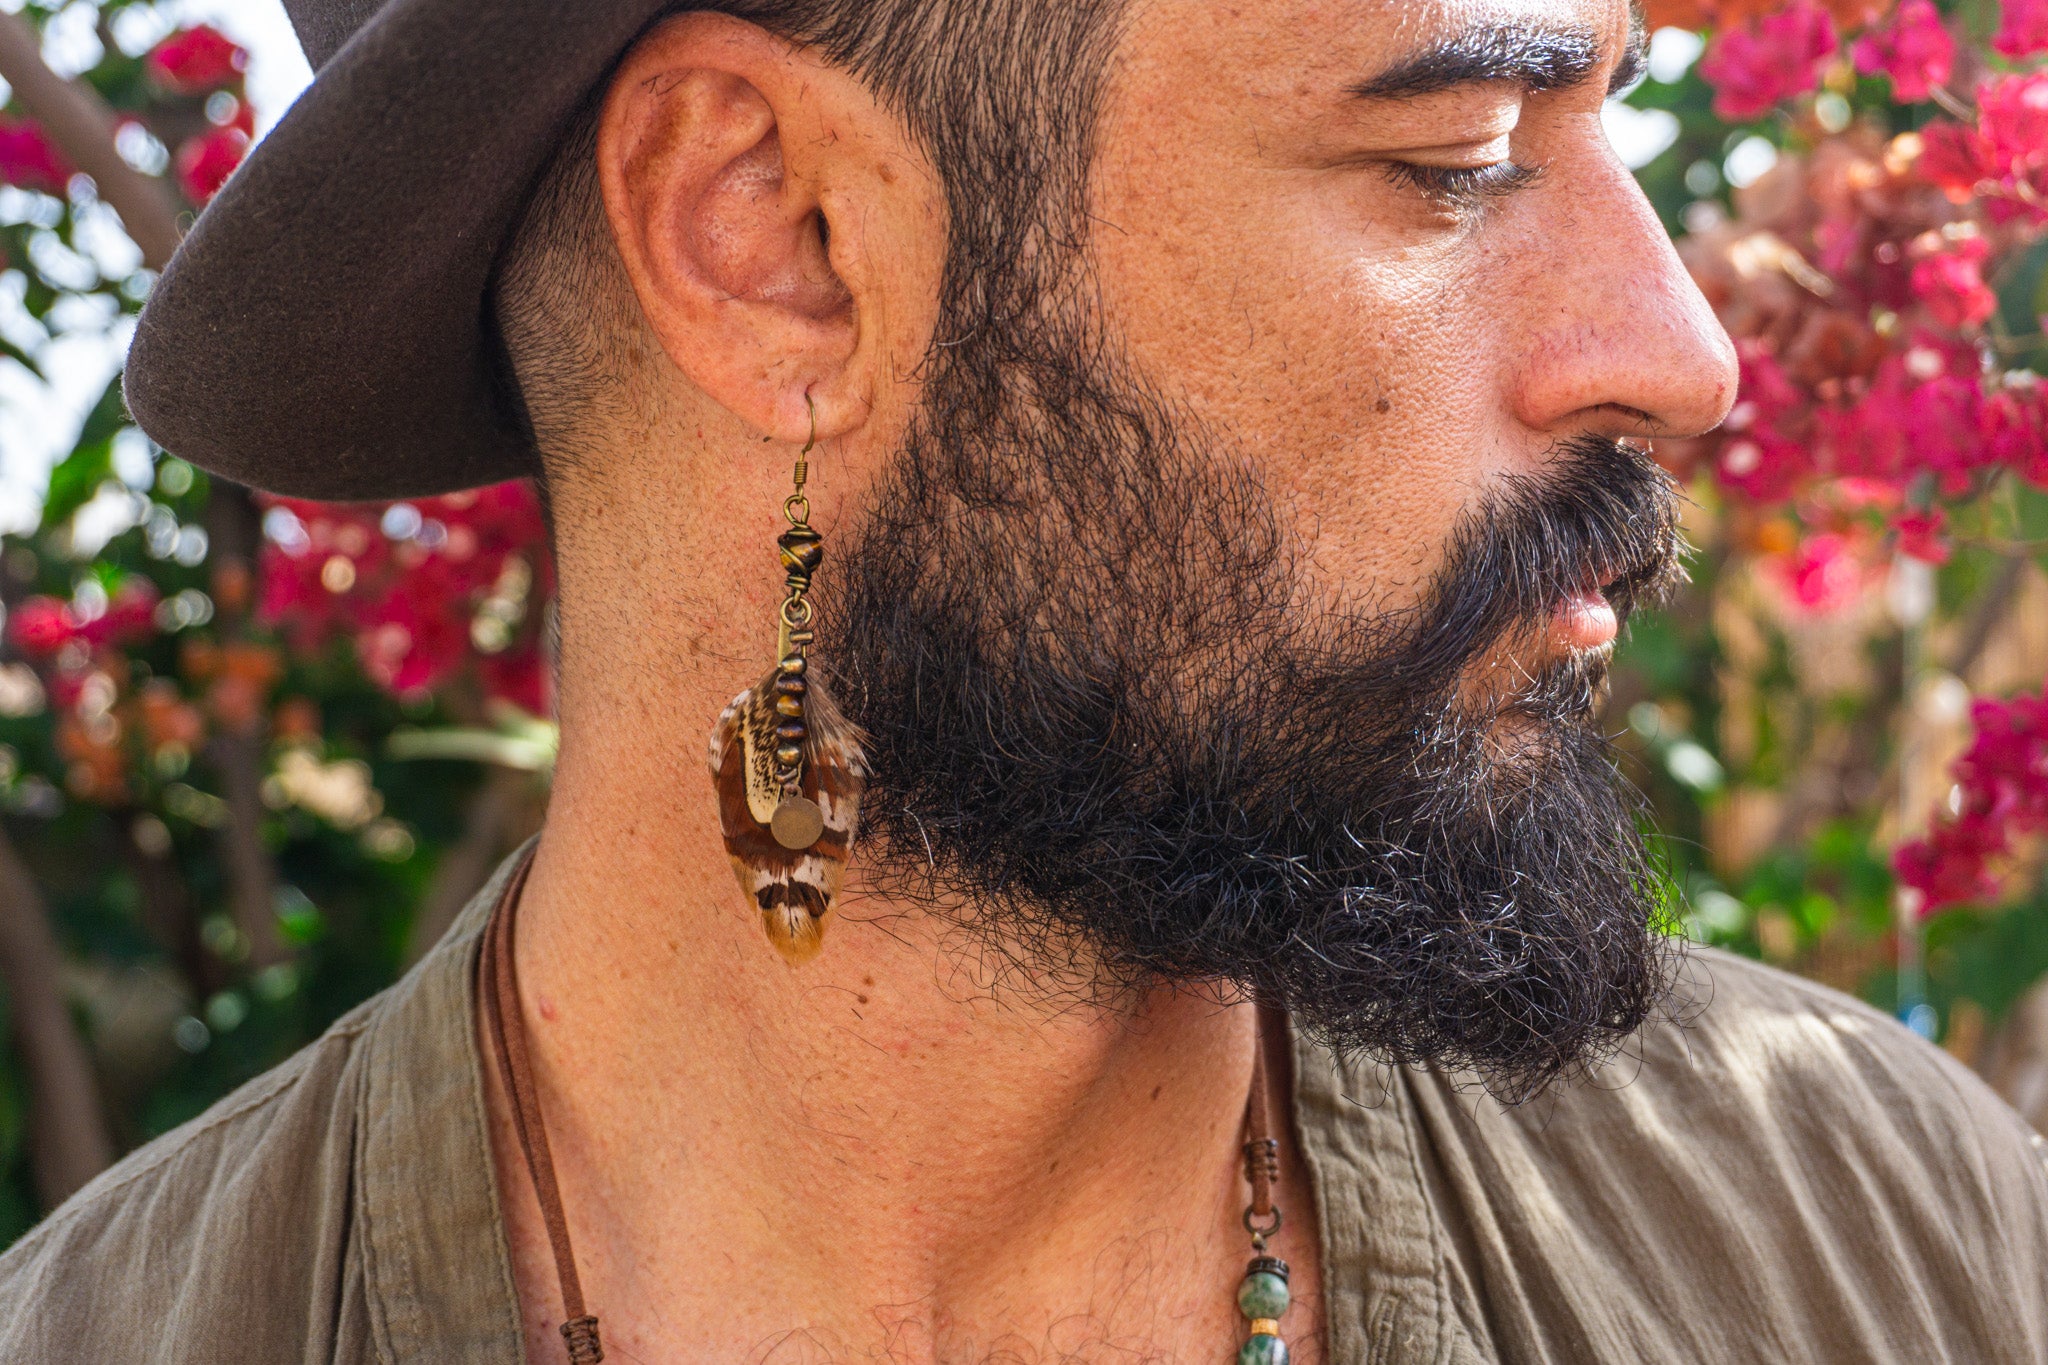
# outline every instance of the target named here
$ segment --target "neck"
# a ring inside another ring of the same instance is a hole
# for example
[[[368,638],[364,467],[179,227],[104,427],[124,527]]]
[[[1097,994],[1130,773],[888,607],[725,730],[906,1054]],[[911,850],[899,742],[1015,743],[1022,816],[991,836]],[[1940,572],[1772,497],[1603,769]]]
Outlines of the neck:
[[[805,1360],[888,1352],[891,1359],[1126,1358],[1132,1348],[1189,1358],[1230,1348],[1243,1334],[1231,1297],[1247,1256],[1240,1130],[1256,1039],[1252,1010],[1165,990],[1106,1006],[1054,1005],[991,976],[965,936],[928,910],[848,887],[818,960],[792,968],[773,951],[725,865],[698,735],[649,736],[645,722],[613,744],[573,733],[566,744],[549,822],[517,913],[520,1006],[587,1299],[622,1359],[752,1358],[766,1342],[802,1340]],[[531,1187],[495,1095],[498,1163],[536,1364],[560,1358],[560,1301]],[[1281,1202],[1296,1219],[1275,1250],[1296,1262],[1298,1291],[1313,1284],[1306,1190],[1282,1188]],[[1304,1301],[1288,1330],[1301,1341],[1313,1308]]]

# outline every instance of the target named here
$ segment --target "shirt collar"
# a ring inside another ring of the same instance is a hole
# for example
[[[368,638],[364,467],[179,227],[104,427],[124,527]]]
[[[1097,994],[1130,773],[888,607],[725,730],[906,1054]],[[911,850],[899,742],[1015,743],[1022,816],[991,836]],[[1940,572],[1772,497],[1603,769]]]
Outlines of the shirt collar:
[[[476,1032],[475,965],[483,927],[505,884],[528,850],[523,847],[501,865],[456,919],[443,939],[392,992],[366,1038],[357,1109],[356,1181],[360,1195],[356,1224],[369,1310],[382,1354],[400,1365],[497,1365],[524,1359],[523,1333],[494,1171]]]

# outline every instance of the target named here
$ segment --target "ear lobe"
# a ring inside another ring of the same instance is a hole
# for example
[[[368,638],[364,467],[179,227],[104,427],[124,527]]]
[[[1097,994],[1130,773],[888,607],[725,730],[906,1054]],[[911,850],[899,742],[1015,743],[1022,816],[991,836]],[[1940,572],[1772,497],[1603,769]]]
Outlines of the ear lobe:
[[[605,205],[624,265],[646,317],[672,362],[705,393],[754,429],[785,439],[803,439],[809,424],[808,394],[818,406],[820,435],[839,425],[839,390],[850,388],[847,364],[856,351],[858,313],[853,295],[832,269],[818,189],[789,165],[790,123],[805,121],[788,46],[751,26],[727,20],[707,28],[692,15],[655,30],[630,53],[610,89],[600,123],[597,153]]]

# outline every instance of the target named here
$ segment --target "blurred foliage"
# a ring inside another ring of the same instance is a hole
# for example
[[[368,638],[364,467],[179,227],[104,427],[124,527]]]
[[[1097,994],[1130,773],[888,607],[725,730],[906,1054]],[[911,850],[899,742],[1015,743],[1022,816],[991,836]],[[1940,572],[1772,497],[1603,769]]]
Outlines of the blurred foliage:
[[[1969,1060],[2019,995],[2048,972],[2048,907],[2038,837],[2016,830],[1993,893],[1918,920],[1914,891],[1893,877],[1894,850],[1906,839],[1953,821],[1950,762],[1969,743],[1971,698],[2038,692],[2048,668],[2048,494],[2041,489],[2039,431],[2009,468],[1975,470],[1962,487],[1943,486],[1913,466],[1865,472],[1899,490],[1875,517],[1843,513],[1823,454],[1803,485],[1760,488],[1728,459],[1743,412],[1726,433],[1664,453],[1691,477],[1692,582],[1669,611],[1634,623],[1618,656],[1611,717],[1653,813],[1693,936],[1802,971],[1903,1014],[1930,1005],[1914,1022]],[[1988,184],[1937,200],[1916,189],[1916,136],[1941,123],[1968,127],[1974,87],[2035,66],[2031,49],[2012,59],[1984,48],[2002,29],[1996,3],[1871,11],[1867,34],[1918,21],[1942,24],[1954,45],[1926,100],[1900,103],[1891,71],[1858,71],[1883,55],[1853,47],[1847,19],[1837,53],[1786,79],[1785,96],[1752,120],[1723,119],[1703,69],[1732,32],[1760,33],[1799,3],[1651,4],[1651,18],[1719,24],[1706,53],[1672,80],[1646,79],[1627,102],[1673,116],[1676,136],[1637,176],[1734,333],[1758,338],[1766,363],[1796,367],[1803,337],[1772,314],[1847,312],[1914,213],[1952,221],[1934,251],[1981,231],[1994,245],[1987,279],[1998,307],[1987,323],[1947,327],[1966,359],[1981,355],[1986,387],[2032,399],[2048,253],[2033,217],[2002,213]],[[1848,591],[1804,592],[1802,553],[1818,543],[1842,558]],[[1932,304],[1916,275],[1905,326],[1870,308],[1874,345],[1904,346],[1908,326],[1943,327],[1911,311]],[[1846,367],[1822,367],[1816,390],[1840,413],[1869,402]],[[1899,611],[1900,579],[1931,578],[1932,604],[1922,620]],[[1852,225],[1877,242],[1859,255],[1827,256]],[[1909,548],[1916,515],[1942,527],[1938,546]],[[1818,208],[1841,164],[1855,192]],[[1662,33],[1657,45],[1698,53],[1690,35]],[[1975,650],[1958,677],[1948,667],[1975,636]],[[2006,29],[2031,20],[2021,0]],[[1921,238],[1888,258],[1909,262]],[[1755,393],[1746,354],[1744,399]]]
[[[529,775],[509,818],[480,822],[478,798],[497,771],[476,756],[543,768],[552,745],[509,701],[544,707],[537,648],[548,580],[538,507],[523,489],[437,500],[409,518],[384,507],[319,509],[254,500],[154,448],[127,419],[115,379],[51,473],[38,526],[0,542],[0,596],[9,616],[0,673],[0,825],[43,891],[78,1022],[90,1042],[115,1146],[123,1150],[177,1125],[313,1039],[341,1014],[392,982],[424,945],[422,914],[446,916],[475,876],[534,827],[543,786]],[[86,178],[48,173],[66,160],[18,106],[0,113],[0,361],[29,367],[65,337],[123,334],[153,279]],[[207,29],[179,31],[150,3],[110,0],[98,6],[29,4],[25,16],[103,54],[83,77],[127,122],[118,145],[132,167],[173,179],[187,204],[203,203],[246,140],[240,52]],[[19,1057],[0,1053],[0,1246],[40,1215],[25,1139],[30,1098]],[[261,798],[251,848],[236,850],[234,765],[250,755]],[[235,902],[253,886],[269,901],[278,943],[261,952]],[[417,736],[454,736],[437,751]]]

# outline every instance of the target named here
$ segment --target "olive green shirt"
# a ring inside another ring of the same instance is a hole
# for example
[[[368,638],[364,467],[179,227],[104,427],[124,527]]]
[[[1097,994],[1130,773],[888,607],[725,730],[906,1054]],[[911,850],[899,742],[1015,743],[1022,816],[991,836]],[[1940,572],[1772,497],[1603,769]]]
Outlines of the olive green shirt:
[[[1705,1003],[1685,1025],[1656,1025],[1596,1077],[1510,1110],[1436,1071],[1355,1065],[1297,1040],[1296,1116],[1320,1214],[1330,1355],[1336,1362],[1969,1362],[2048,1362],[2048,1180],[2042,1141],[1967,1071],[1883,1016],[1835,993],[1732,956],[1701,950],[1691,956],[1688,995]],[[398,985],[352,1012],[298,1056],[107,1171],[0,1258],[0,1362],[198,1365],[485,1365],[523,1360],[522,1330],[495,1187],[472,1017],[472,962],[503,868],[437,949]]]

